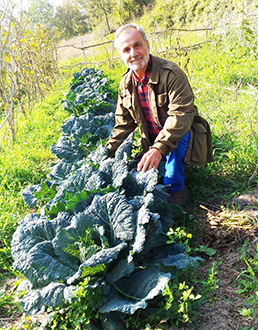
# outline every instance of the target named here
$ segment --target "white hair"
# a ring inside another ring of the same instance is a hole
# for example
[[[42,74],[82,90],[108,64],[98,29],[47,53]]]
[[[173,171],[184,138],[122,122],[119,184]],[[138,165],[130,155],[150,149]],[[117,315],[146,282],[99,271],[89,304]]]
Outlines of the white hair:
[[[117,29],[115,33],[114,44],[117,50],[119,51],[118,47],[117,40],[119,36],[123,31],[131,28],[135,29],[140,32],[143,38],[147,43],[148,39],[148,38],[146,34],[142,28],[138,25],[134,23],[130,23],[121,26]]]

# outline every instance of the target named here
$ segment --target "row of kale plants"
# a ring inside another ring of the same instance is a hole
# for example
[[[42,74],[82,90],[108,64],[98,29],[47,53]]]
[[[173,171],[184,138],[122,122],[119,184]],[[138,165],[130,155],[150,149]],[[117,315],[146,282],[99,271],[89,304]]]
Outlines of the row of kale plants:
[[[29,314],[48,312],[52,311],[52,317],[48,318],[43,328],[58,329],[50,325],[53,320],[54,310],[71,305],[84,281],[84,289],[89,289],[92,294],[96,293],[98,299],[89,299],[85,308],[89,311],[98,309],[97,313],[85,315],[83,319],[78,319],[78,329],[124,329],[127,316],[143,313],[146,318],[156,310],[169,283],[190,266],[197,266],[201,258],[188,256],[182,243],[167,244],[167,233],[177,219],[186,219],[190,216],[177,206],[168,204],[168,194],[165,186],[159,183],[162,169],[139,173],[136,169],[136,162],[132,154],[134,135],[130,135],[118,149],[114,158],[109,158],[105,144],[112,131],[114,123],[115,104],[109,93],[110,83],[103,73],[94,69],[85,68],[74,74],[66,99],[62,101],[64,108],[72,114],[62,125],[62,134],[56,144],[51,146],[52,153],[57,157],[57,161],[50,167],[48,177],[41,183],[26,187],[22,193],[24,201],[33,211],[21,219],[12,239],[13,268],[21,273],[24,279],[19,286],[19,297],[22,308]],[[78,315],[84,311],[78,310]]]

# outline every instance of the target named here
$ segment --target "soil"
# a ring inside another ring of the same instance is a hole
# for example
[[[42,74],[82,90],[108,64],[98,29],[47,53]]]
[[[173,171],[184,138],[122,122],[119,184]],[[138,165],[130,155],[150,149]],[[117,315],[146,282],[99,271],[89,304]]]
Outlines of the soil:
[[[240,310],[245,307],[245,300],[242,295],[236,294],[237,284],[236,280],[243,269],[246,269],[246,265],[240,259],[240,250],[244,245],[251,255],[256,253],[255,248],[258,242],[258,189],[241,196],[232,201],[232,209],[223,210],[215,200],[210,205],[200,207],[197,218],[203,228],[201,232],[200,242],[204,245],[216,249],[217,251],[215,256],[205,259],[205,264],[197,271],[207,274],[215,260],[219,277],[218,286],[213,297],[201,307],[199,316],[190,327],[181,327],[180,330],[188,329],[209,330],[241,330],[239,329],[253,330],[258,329],[258,315],[251,319],[248,319],[240,314]]]
[[[241,315],[240,311],[245,305],[245,301],[242,295],[236,294],[237,286],[236,279],[245,266],[240,259],[240,251],[244,243],[249,252],[257,253],[255,247],[258,242],[258,189],[241,196],[232,201],[232,209],[223,209],[220,205],[220,201],[213,201],[208,205],[201,205],[197,207],[189,206],[188,213],[191,212],[201,225],[200,244],[216,249],[216,256],[209,257],[205,255],[201,256],[205,259],[204,265],[197,269],[206,277],[214,262],[216,262],[218,274],[218,287],[215,291],[214,295],[200,309],[199,314],[190,325],[178,327],[178,330],[191,330],[195,329],[202,330],[253,330],[258,329],[258,315],[251,320]],[[8,314],[7,311],[0,307],[0,329],[22,329],[23,322],[28,322],[25,314],[18,313],[13,312],[11,318]],[[33,316],[29,318],[31,324],[40,324],[46,318],[46,314]],[[10,279],[5,283],[12,290],[13,283],[16,279]],[[176,330],[172,328],[167,330]]]

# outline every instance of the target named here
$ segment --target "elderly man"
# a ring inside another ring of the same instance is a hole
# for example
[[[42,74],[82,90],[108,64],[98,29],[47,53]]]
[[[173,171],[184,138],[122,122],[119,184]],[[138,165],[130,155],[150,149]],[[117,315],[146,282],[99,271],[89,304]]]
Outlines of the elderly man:
[[[139,125],[143,155],[136,169],[144,172],[152,168],[157,169],[162,158],[166,161],[165,166],[164,184],[169,186],[169,190],[171,197],[171,202],[183,206],[189,201],[189,195],[185,183],[185,164],[201,166],[208,162],[213,161],[210,129],[207,121],[198,115],[198,111],[194,103],[194,96],[186,76],[183,72],[175,63],[150,55],[149,43],[145,33],[140,26],[133,24],[126,24],[117,30],[115,36],[115,46],[123,61],[128,69],[121,80],[115,118],[115,124],[112,134],[107,144],[109,156],[113,157],[116,150],[131,132]]]

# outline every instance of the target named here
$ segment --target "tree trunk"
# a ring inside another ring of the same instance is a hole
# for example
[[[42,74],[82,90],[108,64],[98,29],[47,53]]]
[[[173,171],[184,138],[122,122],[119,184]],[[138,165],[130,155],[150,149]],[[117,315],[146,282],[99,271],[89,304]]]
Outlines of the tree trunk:
[[[107,12],[103,6],[102,9],[104,13],[107,27],[109,34],[111,33],[111,29],[109,23],[108,16]]]

